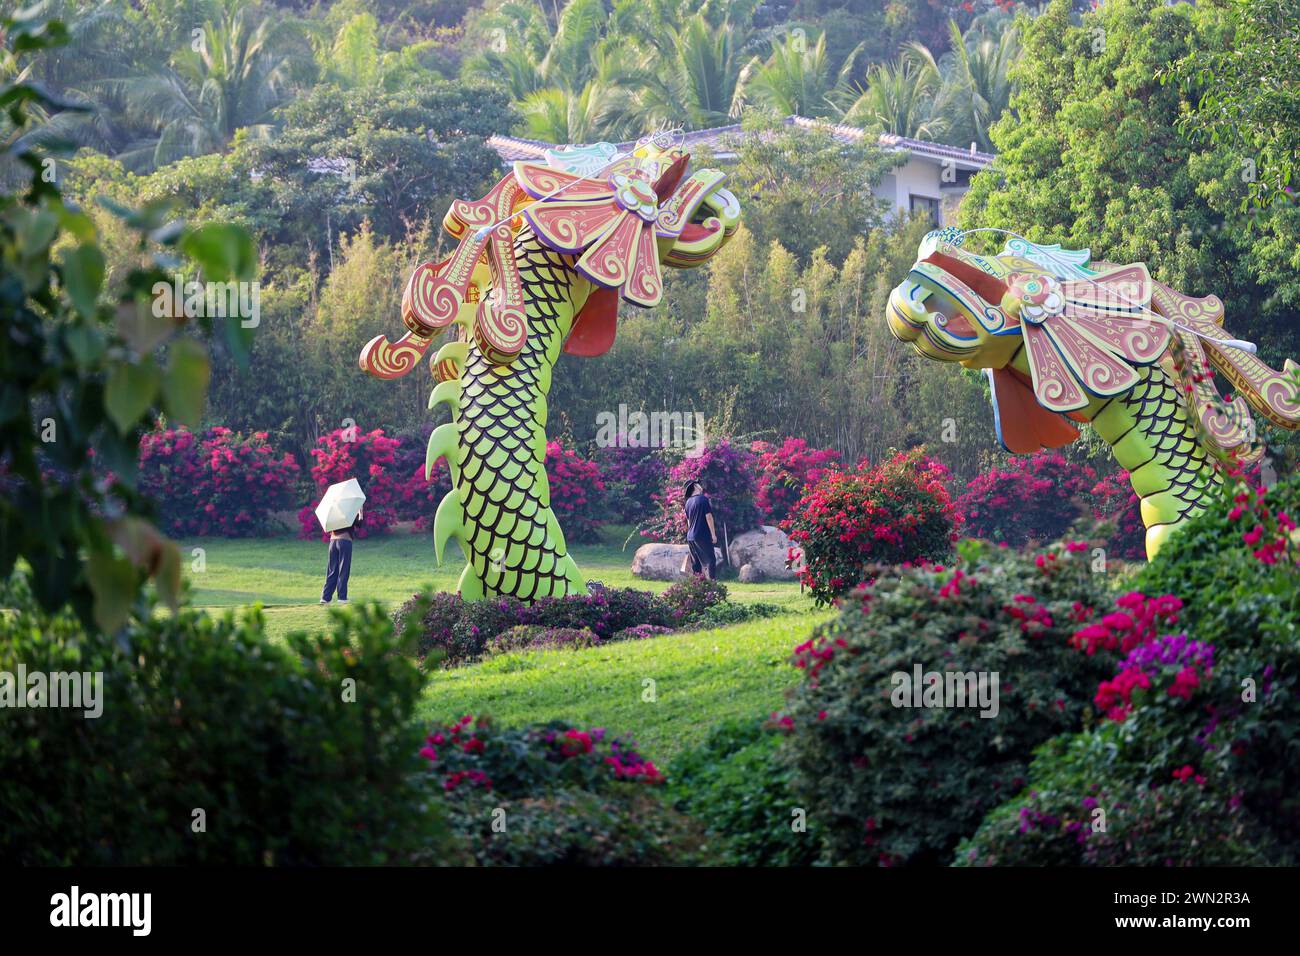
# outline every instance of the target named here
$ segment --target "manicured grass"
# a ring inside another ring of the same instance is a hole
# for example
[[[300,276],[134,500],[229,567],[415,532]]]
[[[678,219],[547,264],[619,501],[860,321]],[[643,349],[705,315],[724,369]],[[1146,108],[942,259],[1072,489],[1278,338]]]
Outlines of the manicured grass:
[[[265,609],[269,634],[276,638],[291,631],[317,628],[326,610],[318,605],[327,555],[326,544],[283,536],[257,539],[199,538],[180,542],[184,572],[193,590],[192,603],[200,608],[221,609],[261,602]],[[426,585],[438,590],[454,590],[463,564],[457,545],[451,545],[443,567],[436,567],[430,534],[397,533],[355,542],[349,596],[352,601],[379,600],[394,608]],[[602,544],[573,546],[573,552],[583,574],[608,585],[661,591],[668,583],[639,580],[632,575],[629,566],[638,541],[621,550],[627,529],[611,529]],[[776,603],[795,611],[811,610],[812,602],[791,582],[753,584],[727,583],[732,600]],[[196,570],[194,548],[203,548],[204,570]]]
[[[420,712],[432,722],[452,721],[466,714],[490,714],[502,724],[517,725],[560,718],[585,727],[603,727],[614,733],[631,732],[649,757],[664,765],[681,749],[701,743],[714,723],[734,717],[758,719],[782,706],[784,689],[796,681],[798,673],[789,662],[792,648],[807,637],[813,625],[831,617],[833,612],[791,614],[718,629],[623,642],[579,651],[544,651],[498,657],[477,665],[434,672]]]
[[[742,584],[726,582],[732,600],[777,603],[791,613],[720,629],[614,644],[582,651],[545,651],[494,659],[478,665],[433,672],[420,716],[429,721],[456,718],[466,713],[489,713],[505,725],[560,719],[635,735],[650,757],[665,764],[681,748],[700,742],[712,724],[727,717],[759,717],[781,706],[783,690],[797,677],[789,662],[790,650],[829,612],[817,612],[795,583]],[[271,638],[323,626],[328,614],[318,603],[326,561],[326,545],[286,536],[260,539],[203,538],[180,542],[193,605],[216,612],[261,602]],[[394,608],[424,586],[453,591],[462,566],[456,546],[444,567],[436,568],[429,534],[396,533],[355,544],[349,597],[355,602],[378,600]],[[613,529],[602,544],[573,546],[574,555],[586,577],[614,586],[661,591],[668,583],[643,581],[630,575],[630,563],[637,541],[622,549],[626,529]],[[202,548],[203,570],[196,569],[194,548]]]

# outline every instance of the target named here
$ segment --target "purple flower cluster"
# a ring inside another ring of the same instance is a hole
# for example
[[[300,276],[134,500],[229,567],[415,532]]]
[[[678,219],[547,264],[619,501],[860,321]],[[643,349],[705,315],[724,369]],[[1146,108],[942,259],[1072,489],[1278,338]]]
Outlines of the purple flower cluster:
[[[1149,674],[1153,675],[1166,666],[1195,666],[1208,673],[1213,667],[1215,647],[1211,644],[1190,639],[1186,634],[1160,636],[1152,641],[1133,648],[1123,662],[1121,669],[1138,668]]]

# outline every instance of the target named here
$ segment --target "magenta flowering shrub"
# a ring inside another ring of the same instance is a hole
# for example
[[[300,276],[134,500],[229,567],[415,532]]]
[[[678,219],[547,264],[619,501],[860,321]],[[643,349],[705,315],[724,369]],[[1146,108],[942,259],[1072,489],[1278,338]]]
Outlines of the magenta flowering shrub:
[[[355,533],[358,539],[385,533],[397,518],[397,509],[399,477],[393,471],[398,441],[385,435],[381,428],[364,433],[354,429],[337,429],[318,438],[316,447],[311,450],[314,461],[311,474],[316,490],[314,498],[299,511],[300,537],[308,539],[325,536],[313,511],[329,485],[356,478],[366,496],[363,521]]]
[[[1264,493],[1230,473],[1222,498],[1172,536],[1134,581],[1141,590],[1118,598],[1112,611],[1083,614],[1073,641],[1080,650],[1123,655],[1097,689],[1092,702],[1102,718],[1089,730],[1051,742],[1035,760],[1024,792],[988,816],[955,857],[958,865],[1291,865],[1300,857],[1300,751],[1300,641],[1300,552],[1290,515],[1300,511],[1300,482],[1293,477]],[[1180,598],[1142,595],[1176,590]]]
[[[499,729],[488,717],[467,715],[455,722],[432,730],[421,753],[442,790],[450,793],[462,789],[489,790],[504,798],[528,797],[554,787],[576,787],[589,791],[599,791],[617,783],[660,784],[664,778],[654,763],[640,754],[632,737],[608,735],[604,728],[580,728],[558,721],[516,729]]]
[[[809,449],[806,440],[788,437],[779,446],[761,441],[754,442],[750,448],[758,457],[758,487],[755,503],[769,525],[777,525],[788,517],[791,509],[809,486],[816,485],[826,471],[839,466],[840,458],[839,452],[833,449]]]
[[[1099,683],[1113,674],[1119,654],[1100,647],[1092,656],[1071,645],[1069,638],[1107,602],[1105,575],[1092,574],[1086,551],[1061,548],[1033,557],[1014,550],[969,544],[957,565],[875,565],[864,575],[873,582],[839,598],[839,615],[795,649],[794,663],[804,678],[790,693],[787,712],[773,715],[769,725],[787,734],[787,752],[794,770],[792,791],[821,829],[823,863],[885,866],[947,863],[959,841],[973,832],[987,813],[1023,788],[1034,749],[1056,735],[1081,727]]]
[[[1069,463],[1059,452],[1045,451],[1034,455],[1013,458],[1004,466],[996,466],[972,479],[956,501],[957,508],[965,517],[965,534],[1019,548],[1033,541],[1040,544],[1058,540],[1080,516],[1088,512],[1088,497],[1098,480],[1094,469]]]
[[[1146,560],[1145,544],[1146,530],[1140,514],[1140,500],[1130,485],[1128,471],[1122,471],[1102,478],[1091,490],[1093,518],[1114,524],[1116,529],[1106,543],[1107,550],[1113,556],[1132,561]]]
[[[577,726],[560,720],[518,728],[499,728],[487,718],[468,715],[429,734],[421,753],[429,768],[428,782],[446,811],[446,818],[479,865],[540,866],[612,866],[683,865],[693,863],[701,843],[700,828],[692,819],[670,807],[661,795],[663,775],[628,736],[616,736],[599,727]],[[494,825],[503,816],[509,823],[504,829]]]
[[[291,507],[300,467],[290,453],[277,454],[268,441],[266,431],[244,436],[223,427],[212,427],[198,435],[184,428],[155,429],[141,437],[139,484],[142,494],[156,502],[160,515],[160,528],[169,534],[244,537],[265,534],[270,528],[272,513]]]
[[[603,474],[606,504],[614,520],[626,524],[637,524],[652,514],[655,506],[654,495],[659,492],[668,473],[668,466],[659,450],[650,447],[617,445],[599,448],[593,455]]]
[[[437,506],[451,487],[449,470],[445,459],[440,458],[436,461],[431,479],[425,479],[425,464],[428,439],[433,429],[431,424],[426,423],[421,428],[400,432],[395,437],[398,443],[393,455],[393,463],[386,470],[391,472],[395,480],[393,510],[397,521],[414,521],[413,532],[421,532],[431,529]]]
[[[567,541],[590,542],[599,540],[599,529],[603,523],[602,509],[605,486],[600,467],[596,462],[582,457],[573,450],[563,448],[559,442],[551,441],[546,446],[545,466],[549,483],[551,507],[559,520]]]
[[[697,479],[703,483],[710,498],[718,534],[722,535],[725,529],[730,538],[760,526],[763,518],[755,503],[757,492],[757,457],[751,450],[733,444],[728,438],[709,441],[698,456],[684,458],[673,466],[655,498],[658,512],[639,529],[642,536],[658,541],[683,541],[687,528],[683,504],[685,483]]]

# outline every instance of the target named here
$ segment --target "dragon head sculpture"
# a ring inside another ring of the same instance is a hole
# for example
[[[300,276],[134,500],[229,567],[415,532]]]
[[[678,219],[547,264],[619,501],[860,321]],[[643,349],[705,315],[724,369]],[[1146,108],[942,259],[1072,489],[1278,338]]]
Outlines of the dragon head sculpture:
[[[1090,252],[1034,244],[1016,236],[997,256],[980,256],[963,249],[964,234],[949,227],[926,235],[907,278],[890,295],[887,320],[893,335],[927,358],[984,370],[990,381],[998,440],[1011,452],[1028,453],[1064,445],[1078,437],[1077,422],[1090,422],[1129,473],[1147,526],[1147,554],[1152,557],[1174,528],[1204,508],[1212,487],[1222,481],[1214,462],[1228,456],[1245,465],[1260,456],[1250,409],[1285,428],[1300,428],[1300,380],[1290,359],[1280,373],[1256,358],[1250,345],[1231,338],[1222,328],[1223,306],[1218,297],[1190,298],[1152,279],[1144,263],[1119,266],[1090,260]],[[1211,369],[1223,374],[1241,393],[1229,403],[1219,396]]]
[[[378,335],[361,349],[360,368],[386,380],[411,372],[437,335],[450,328],[454,335],[430,360],[436,385],[429,404],[448,403],[453,419],[435,430],[430,439],[425,468],[430,473],[439,457],[448,461],[453,487],[436,509],[433,547],[440,563],[446,543],[456,538],[467,558],[458,589],[466,600],[503,594],[529,600],[586,590],[550,504],[545,467],[547,402],[552,370],[561,350],[584,357],[607,353],[615,340],[619,299],[640,307],[655,307],[663,296],[663,267],[688,268],[704,263],[724,245],[739,225],[740,207],[716,170],[689,171],[689,158],[671,133],[656,133],[622,152],[608,144],[548,150],[545,163],[519,162],[481,201],[453,201],[443,224],[458,245],[449,257],[417,266],[406,285],[401,306],[406,333],[396,344]]]

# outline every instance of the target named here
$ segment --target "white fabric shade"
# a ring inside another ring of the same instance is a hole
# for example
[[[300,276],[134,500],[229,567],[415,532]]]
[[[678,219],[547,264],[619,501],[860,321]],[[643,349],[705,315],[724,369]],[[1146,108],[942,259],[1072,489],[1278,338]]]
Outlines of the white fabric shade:
[[[352,478],[346,481],[332,485],[328,488],[314,513],[325,532],[329,532],[345,528],[353,524],[366,499],[365,495],[356,479]]]

